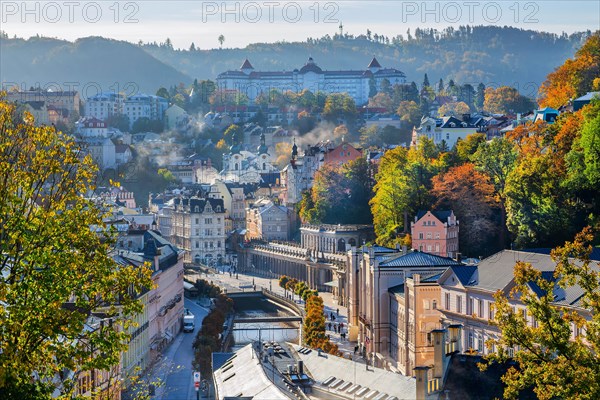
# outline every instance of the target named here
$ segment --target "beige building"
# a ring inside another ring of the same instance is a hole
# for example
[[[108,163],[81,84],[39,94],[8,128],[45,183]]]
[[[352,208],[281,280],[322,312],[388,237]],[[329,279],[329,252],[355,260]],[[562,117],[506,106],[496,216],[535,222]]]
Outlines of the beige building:
[[[257,201],[246,210],[246,239],[283,240],[289,240],[290,218],[289,211],[287,207],[275,204],[271,200],[263,198]]]
[[[225,211],[223,199],[201,198],[193,196],[191,197],[178,197],[173,200],[173,209],[170,216],[171,228],[171,235],[170,240],[178,247],[185,250],[184,262],[210,264],[218,263],[225,255]]]
[[[246,225],[246,211],[244,186],[237,183],[229,182],[224,182],[220,180],[216,180],[211,186],[208,194],[209,198],[222,199],[224,204],[226,215],[226,232],[236,229],[244,229]]]
[[[416,366],[434,364],[434,348],[431,334],[432,330],[441,328],[440,319],[441,315],[438,309],[440,302],[440,288],[437,282],[442,273],[425,276],[416,274],[406,279],[405,283],[387,289],[390,295],[390,348],[389,355],[391,359],[396,361],[395,367],[403,374],[410,376]]]
[[[453,267],[444,272],[438,281],[441,288],[441,303],[439,309],[442,315],[442,322],[444,326],[455,324],[460,324],[464,327],[461,342],[461,348],[484,354],[489,352],[484,343],[489,339],[495,339],[499,337],[500,333],[496,327],[491,325],[490,321],[494,319],[493,296],[499,290],[507,295],[514,286],[514,268],[517,262],[526,262],[531,264],[533,268],[542,271],[542,278],[556,281],[554,274],[557,265],[548,254],[504,250],[481,261],[477,266],[473,266],[457,268]],[[582,301],[583,289],[577,285],[564,289],[556,285],[554,291],[554,305],[577,311],[585,317],[590,318],[589,311],[583,308]],[[531,315],[527,314],[524,304],[517,300],[511,300],[515,312],[524,313],[530,326],[537,327],[537,322]],[[572,340],[581,333],[576,327],[572,326]],[[539,291],[539,287],[532,282],[530,290]],[[518,349],[508,349],[509,354]],[[596,269],[598,264],[596,260]]]
[[[67,111],[69,116],[74,113],[79,114],[80,112],[80,99],[78,91],[48,91],[39,89],[41,90],[9,91],[7,94],[7,101],[20,103],[33,102],[44,102],[47,107],[51,107],[57,109],[63,109]]]
[[[443,273],[448,267],[462,265],[453,259],[415,251],[410,252],[376,246],[374,247],[353,248],[347,253],[349,269],[347,274],[349,299],[348,316],[350,340],[357,340],[362,352],[371,359],[375,356],[375,364],[385,365],[400,369],[400,356],[404,355],[402,362],[402,369],[411,375],[413,371],[408,369],[408,359],[417,360],[416,350],[423,352],[423,342],[416,340],[417,332],[420,336],[425,333],[431,321],[427,319],[420,321],[425,324],[416,331],[412,328],[421,317],[416,315],[419,309],[415,305],[401,312],[400,300],[395,293],[389,293],[391,287],[393,292],[400,290],[398,285],[407,285],[410,294],[413,286],[417,286],[422,300],[431,300],[429,307],[433,307],[434,292],[423,296],[426,290],[420,288],[420,277]],[[414,281],[407,283],[415,274],[419,275],[419,285]],[[401,344],[404,343],[403,353],[399,353]],[[426,317],[434,318],[435,312]],[[408,337],[401,340],[400,334]],[[394,296],[394,300],[390,300],[390,294]],[[399,322],[401,315],[405,320]]]

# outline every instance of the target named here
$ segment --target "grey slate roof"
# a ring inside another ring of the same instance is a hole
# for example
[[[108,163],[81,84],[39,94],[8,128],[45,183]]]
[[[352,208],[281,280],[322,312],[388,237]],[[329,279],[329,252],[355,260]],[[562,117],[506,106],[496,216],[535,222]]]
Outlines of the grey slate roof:
[[[452,210],[437,210],[435,211],[430,211],[434,216],[442,222],[447,222],[448,218],[452,215]],[[419,210],[417,214],[417,220],[421,219],[424,215],[426,215],[428,211],[420,210]]]
[[[476,282],[466,285],[473,287],[494,292],[505,288],[512,282],[514,275],[514,267],[518,261],[530,263],[534,269],[542,271],[542,277],[548,280],[555,280],[554,275],[556,264],[548,254],[508,250],[504,250],[485,259],[476,267],[470,268],[477,268],[478,278]],[[564,289],[555,284],[553,292],[555,299],[553,303],[570,306],[581,307],[581,299],[583,295],[583,289],[579,286],[571,286]],[[542,291],[535,283],[531,282],[528,286],[538,295],[543,295]],[[598,263],[594,260],[591,264],[591,268],[595,269],[596,271],[600,270]]]
[[[400,254],[397,256],[392,256],[387,259],[379,263],[380,267],[420,267],[445,266],[462,265],[461,263],[450,258],[438,256],[437,255],[416,251],[405,254]]]
[[[454,267],[450,267],[459,280],[460,282],[463,286],[467,286],[471,280],[471,278],[477,269],[477,267],[475,266],[452,266]]]

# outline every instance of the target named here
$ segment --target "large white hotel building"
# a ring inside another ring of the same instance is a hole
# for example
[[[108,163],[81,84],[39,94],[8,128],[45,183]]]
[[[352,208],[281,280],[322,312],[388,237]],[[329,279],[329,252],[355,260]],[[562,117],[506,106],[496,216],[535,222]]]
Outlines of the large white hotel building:
[[[245,60],[239,70],[227,71],[217,75],[217,87],[222,90],[236,90],[247,95],[252,102],[261,93],[276,89],[282,92],[291,91],[298,93],[305,89],[315,93],[319,91],[327,93],[348,93],[355,101],[358,106],[368,102],[370,85],[373,79],[377,89],[379,89],[382,81],[386,78],[392,85],[406,83],[405,74],[397,69],[389,68],[383,68],[374,57],[365,70],[338,70],[330,71],[320,69],[311,56],[302,68],[289,71],[255,71],[248,59]]]

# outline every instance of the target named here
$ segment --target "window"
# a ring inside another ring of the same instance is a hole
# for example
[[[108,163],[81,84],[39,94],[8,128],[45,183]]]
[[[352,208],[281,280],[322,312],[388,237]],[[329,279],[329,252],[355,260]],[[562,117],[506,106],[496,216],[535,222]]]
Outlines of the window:
[[[467,305],[467,314],[469,314],[471,315],[475,313],[474,304],[474,299],[470,298],[469,299]]]
[[[436,300],[432,300],[432,309],[436,310],[437,308],[437,302]]]
[[[483,318],[484,314],[484,304],[483,300],[478,300],[478,307],[479,311],[478,312],[478,316],[481,318]]]
[[[489,303],[488,308],[488,312],[489,320],[493,320],[494,319],[494,315],[493,304],[491,303]]]
[[[450,293],[445,293],[445,308],[446,310],[450,310]]]
[[[424,237],[423,233],[419,233],[419,239],[423,239]]]
[[[457,296],[456,300],[457,302],[457,311],[458,313],[462,313],[462,297],[458,295]]]
[[[435,233],[435,239],[439,239],[440,238],[440,234],[439,233]]]
[[[423,300],[423,307],[425,310],[429,310],[430,309],[430,305],[429,300]]]
[[[478,335],[478,348],[479,352],[484,353],[484,344],[483,335]]]
[[[432,238],[432,234],[431,233],[427,233],[427,239],[431,239]]]

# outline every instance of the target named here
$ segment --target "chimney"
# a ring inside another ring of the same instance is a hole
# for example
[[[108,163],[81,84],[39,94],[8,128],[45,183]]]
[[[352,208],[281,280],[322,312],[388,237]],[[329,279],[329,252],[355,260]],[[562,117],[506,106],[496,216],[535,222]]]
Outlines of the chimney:
[[[428,388],[428,370],[431,368],[427,366],[419,366],[414,368],[415,373],[416,377],[416,400],[425,400],[427,396]]]
[[[470,115],[469,113],[464,113],[466,114],[462,114],[462,118],[463,122],[467,122],[469,121],[471,116]]]
[[[443,378],[445,372],[444,370],[446,353],[445,355],[445,337],[446,329],[436,329],[431,332],[433,338],[434,354],[434,365],[433,376],[436,378]]]
[[[412,275],[414,285],[418,285],[420,283],[420,279],[421,275],[419,274],[413,274],[413,277]]]
[[[402,254],[407,254],[408,248],[407,250],[407,245],[402,245]]]
[[[456,258],[455,258],[457,262],[461,262],[462,260],[462,254],[459,252],[456,253]]]
[[[303,362],[302,360],[298,360],[297,365],[297,369],[299,377],[300,376],[304,373],[303,366]]]

